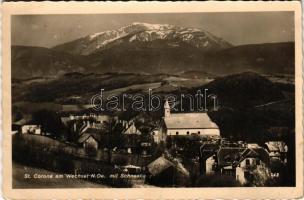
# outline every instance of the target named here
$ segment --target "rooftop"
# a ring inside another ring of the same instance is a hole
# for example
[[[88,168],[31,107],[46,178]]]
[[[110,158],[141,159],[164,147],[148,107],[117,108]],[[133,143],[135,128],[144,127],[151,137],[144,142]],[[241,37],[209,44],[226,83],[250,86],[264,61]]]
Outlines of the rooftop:
[[[192,129],[218,129],[218,127],[210,118],[207,113],[172,113],[169,117],[165,117],[164,120],[167,128],[170,129],[179,129],[183,128]]]

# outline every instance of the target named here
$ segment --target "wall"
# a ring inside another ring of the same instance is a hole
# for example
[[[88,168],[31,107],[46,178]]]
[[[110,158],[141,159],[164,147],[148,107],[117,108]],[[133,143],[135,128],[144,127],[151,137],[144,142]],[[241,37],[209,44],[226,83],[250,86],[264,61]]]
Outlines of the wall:
[[[245,184],[246,182],[246,180],[244,174],[244,169],[240,167],[237,167],[236,170],[236,180],[238,180],[241,184]]]
[[[84,148],[93,148],[97,150],[98,146],[98,144],[96,140],[90,136],[84,143]]]
[[[209,157],[206,161],[206,174],[213,174],[214,173],[213,166],[215,162],[214,158],[213,157],[212,155],[211,157]]]
[[[191,135],[192,133],[200,135],[218,135],[219,137],[220,133],[219,129],[168,129],[167,131],[167,135]],[[178,134],[175,133],[178,132]]]

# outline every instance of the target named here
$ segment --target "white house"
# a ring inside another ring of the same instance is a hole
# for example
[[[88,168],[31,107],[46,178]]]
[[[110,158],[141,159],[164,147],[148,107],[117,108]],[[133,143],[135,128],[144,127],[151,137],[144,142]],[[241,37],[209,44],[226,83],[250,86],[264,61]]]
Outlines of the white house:
[[[161,140],[160,133],[159,129],[153,129],[151,132],[151,134],[155,143],[159,144]]]
[[[61,117],[61,120],[66,126],[67,122],[75,120],[88,120],[93,119],[98,123],[102,123],[110,120],[111,118],[111,116],[104,114],[100,114],[90,113],[89,115],[85,114],[81,115],[72,115],[72,114],[68,117]]]
[[[21,133],[24,134],[32,134],[41,135],[41,126],[39,125],[23,125],[21,128]]]
[[[266,176],[270,175],[270,171],[268,167],[269,163],[269,155],[267,151],[263,148],[259,147],[257,148],[248,148],[241,154],[240,159],[235,165],[235,177],[241,184],[245,184],[249,182],[251,182],[255,175],[253,173],[254,171],[258,171],[260,176]]]
[[[206,158],[206,174],[214,174],[215,170],[216,159],[214,159],[214,155],[210,156],[207,160]]]
[[[220,137],[220,131],[218,127],[210,118],[207,113],[171,113],[170,111],[170,107],[168,101],[166,101],[164,107],[165,112],[165,116],[163,117],[163,121],[160,128],[161,134],[161,139],[164,140],[166,136],[185,136],[193,134],[201,135],[206,136],[211,136]]]

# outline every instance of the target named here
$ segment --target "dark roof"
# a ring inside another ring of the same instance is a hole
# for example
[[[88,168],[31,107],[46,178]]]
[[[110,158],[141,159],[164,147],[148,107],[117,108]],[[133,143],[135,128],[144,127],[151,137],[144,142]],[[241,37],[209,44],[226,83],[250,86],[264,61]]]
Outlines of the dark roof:
[[[240,159],[240,157],[241,153],[246,149],[243,147],[221,147],[218,152],[217,155],[218,161],[218,165],[223,167],[226,166],[232,165]]]
[[[88,140],[89,136],[92,136],[96,141],[101,142],[103,137],[104,137],[104,135],[100,129],[93,128],[89,128],[83,132],[79,137],[78,139],[78,143],[83,143],[87,138]]]
[[[165,158],[164,157],[160,157],[158,158],[149,164],[147,167],[150,173],[154,176],[161,173],[161,172],[174,165],[174,164]]]
[[[102,130],[97,128],[89,128],[85,130],[84,133],[87,133],[92,134],[90,133],[95,134],[97,133],[102,134]]]
[[[78,144],[79,142],[80,144],[84,142],[90,137],[92,137],[96,140],[91,134],[90,134],[85,133],[81,135],[78,140]]]
[[[218,148],[218,144],[214,143],[206,143],[201,146],[201,151],[214,151],[218,150],[219,146]]]
[[[263,148],[261,147],[257,147],[259,148],[248,148],[244,150],[240,156],[240,158],[232,165],[236,166],[244,160],[244,159],[249,158],[257,158],[264,162],[267,165],[269,165],[270,161],[269,155],[267,151]]]
[[[178,173],[183,175],[185,176],[189,176],[189,172],[184,167],[181,163],[174,163],[165,158],[161,156],[149,164],[147,167],[150,173],[154,176],[161,173],[165,170],[169,168],[170,167],[174,167],[177,171]]]
[[[134,123],[130,125],[124,132],[124,134],[136,134],[140,135],[141,133],[136,127]]]
[[[267,147],[267,148],[270,152],[275,151],[283,152],[285,151],[284,146],[285,146],[284,142],[278,141],[268,141],[270,142],[266,142],[265,144]]]
[[[219,148],[217,144],[211,143],[207,143],[203,144],[200,148],[200,153],[202,157],[207,158],[213,155],[217,152],[218,148]]]

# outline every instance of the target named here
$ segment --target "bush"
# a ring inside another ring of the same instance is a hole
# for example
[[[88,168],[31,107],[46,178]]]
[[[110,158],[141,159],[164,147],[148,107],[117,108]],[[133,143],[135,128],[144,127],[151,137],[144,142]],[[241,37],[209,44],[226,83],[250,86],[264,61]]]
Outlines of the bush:
[[[113,158],[112,163],[118,165],[126,165],[128,162],[128,160],[126,156],[122,155],[123,156],[117,156]]]

